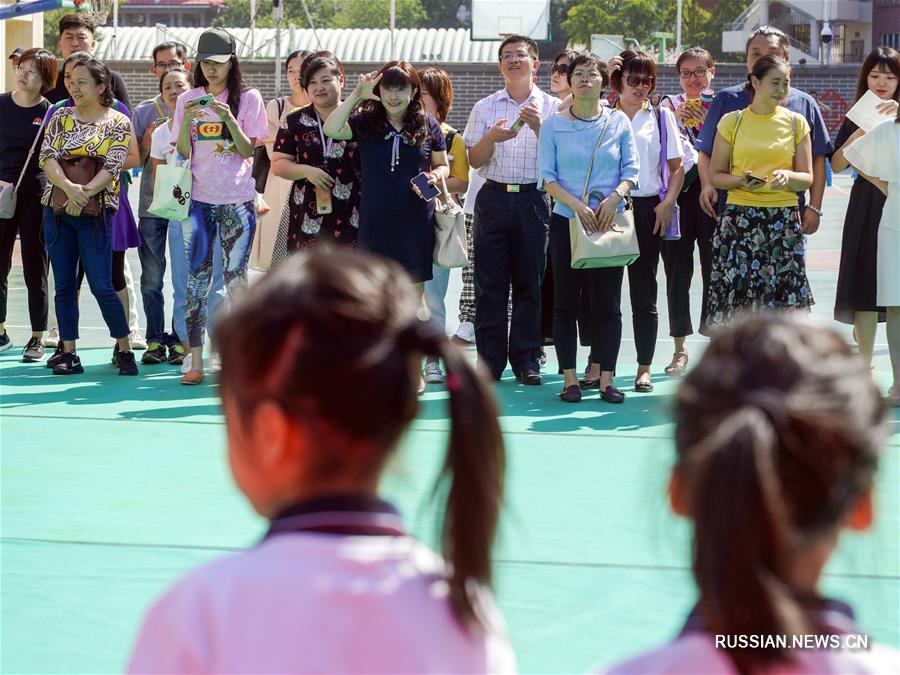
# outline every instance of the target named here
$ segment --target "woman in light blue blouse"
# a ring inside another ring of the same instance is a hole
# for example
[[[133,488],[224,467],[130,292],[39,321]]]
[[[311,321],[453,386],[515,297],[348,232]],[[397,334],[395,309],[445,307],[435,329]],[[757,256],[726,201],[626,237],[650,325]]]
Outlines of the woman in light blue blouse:
[[[617,211],[624,209],[624,199],[637,181],[639,167],[633,130],[626,115],[601,106],[600,98],[608,82],[606,64],[594,54],[579,54],[570,64],[566,75],[575,100],[570,108],[547,119],[542,125],[539,146],[540,175],[546,190],[555,201],[550,224],[549,247],[555,277],[554,344],[565,381],[560,398],[568,403],[581,401],[581,390],[576,372],[576,327],[581,289],[590,285],[591,301],[590,335],[591,351],[591,370],[584,382],[598,383],[602,400],[621,404],[625,395],[612,384],[621,340],[622,324],[620,302],[624,267],[589,270],[572,270],[568,220],[576,211],[588,231],[609,230]],[[590,167],[588,204],[582,201],[582,191]],[[594,155],[599,136],[600,144]]]

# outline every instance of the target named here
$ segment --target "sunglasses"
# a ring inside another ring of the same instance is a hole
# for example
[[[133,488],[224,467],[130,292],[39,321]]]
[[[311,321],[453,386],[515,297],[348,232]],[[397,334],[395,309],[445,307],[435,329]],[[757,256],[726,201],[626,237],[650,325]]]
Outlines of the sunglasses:
[[[568,71],[569,66],[564,64],[557,64],[552,67],[551,73],[557,73],[561,75],[566,75]]]
[[[626,81],[627,85],[635,88],[640,86],[649,88],[653,86],[655,79],[653,76],[641,76],[632,74],[627,76]]]

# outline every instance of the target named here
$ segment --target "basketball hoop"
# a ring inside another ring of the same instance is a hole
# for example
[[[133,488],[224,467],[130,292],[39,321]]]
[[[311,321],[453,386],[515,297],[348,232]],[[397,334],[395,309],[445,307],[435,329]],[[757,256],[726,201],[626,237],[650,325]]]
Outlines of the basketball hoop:
[[[113,8],[113,4],[118,0],[91,0],[81,5],[97,27],[105,25],[108,18]]]

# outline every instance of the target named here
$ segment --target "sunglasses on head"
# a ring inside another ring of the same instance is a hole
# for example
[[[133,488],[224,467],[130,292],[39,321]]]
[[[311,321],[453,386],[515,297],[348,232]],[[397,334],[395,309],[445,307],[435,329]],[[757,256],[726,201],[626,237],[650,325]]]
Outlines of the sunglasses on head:
[[[561,75],[566,75],[568,70],[569,66],[565,64],[557,64],[552,67],[551,73],[552,71]]]
[[[626,77],[626,82],[629,87],[637,87],[641,86],[651,88],[656,80],[653,76],[643,76],[632,74]]]

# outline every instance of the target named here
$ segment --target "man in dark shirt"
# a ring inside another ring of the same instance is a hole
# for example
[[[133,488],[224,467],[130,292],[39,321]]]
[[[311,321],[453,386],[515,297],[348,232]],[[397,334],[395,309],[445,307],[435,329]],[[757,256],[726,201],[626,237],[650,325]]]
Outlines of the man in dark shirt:
[[[81,51],[92,53],[97,43],[94,38],[95,30],[95,25],[89,18],[81,14],[69,14],[62,17],[59,22],[59,34],[58,47],[64,61],[74,52]],[[113,96],[131,110],[132,108],[126,86],[120,73],[111,70]],[[46,98],[52,103],[67,99],[69,95],[65,85],[63,74],[60,72],[56,87],[46,94]]]

